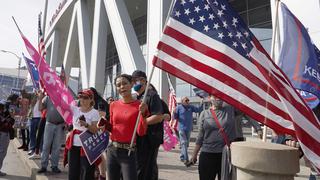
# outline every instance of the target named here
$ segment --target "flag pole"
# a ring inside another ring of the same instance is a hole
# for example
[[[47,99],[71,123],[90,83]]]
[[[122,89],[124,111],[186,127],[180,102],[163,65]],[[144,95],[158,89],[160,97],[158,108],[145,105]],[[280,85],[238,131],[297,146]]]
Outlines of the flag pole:
[[[131,140],[130,145],[129,151],[128,152],[128,156],[130,156],[132,150],[133,144],[135,137],[139,121],[141,115],[141,111],[139,111],[136,121],[134,129]],[[154,72],[155,66],[152,66],[152,67],[146,87],[142,101],[144,103],[146,102],[146,98],[150,85],[151,80]]]
[[[274,62],[275,60],[275,51],[274,53],[275,48],[275,44],[276,36],[278,33],[277,34],[278,24],[278,16],[279,4],[280,0],[275,0],[276,2],[276,7],[275,16],[274,20],[275,20],[272,34],[272,38],[271,51],[271,57]],[[262,141],[265,142],[266,142],[267,136],[267,132],[268,128],[265,124],[264,126],[263,131],[263,136]],[[268,101],[266,101],[266,107],[268,107]],[[269,92],[270,87],[268,85],[268,87],[267,91]],[[267,121],[266,117],[265,119],[265,123]],[[270,72],[269,73],[270,75]]]
[[[133,144],[135,137],[135,133],[136,135],[137,128],[141,114],[140,110],[136,121],[135,126],[132,137],[130,144],[130,147],[128,152],[128,156],[130,156],[132,150]],[[146,99],[146,97],[150,84],[152,77],[154,72],[155,66],[152,66],[152,67],[149,77],[149,81],[148,79],[146,89],[145,91],[142,102],[145,103]],[[165,24],[166,24],[169,18],[169,14],[170,15],[173,8],[173,3],[174,5],[175,0],[171,0],[173,1],[171,2],[167,17],[166,18]]]
[[[45,36],[46,24],[47,14],[48,4],[48,0],[45,0],[45,4],[44,11],[43,21],[42,25],[43,29],[42,28],[43,32],[43,41],[45,41]]]
[[[14,17],[12,15],[12,18],[20,34],[23,35],[23,34],[18,25]]]

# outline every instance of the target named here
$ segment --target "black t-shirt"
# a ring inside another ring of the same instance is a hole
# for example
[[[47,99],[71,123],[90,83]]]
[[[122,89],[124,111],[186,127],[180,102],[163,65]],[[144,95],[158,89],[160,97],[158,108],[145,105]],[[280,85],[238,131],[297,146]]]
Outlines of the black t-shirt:
[[[137,144],[139,141],[146,140],[152,146],[158,146],[163,143],[163,122],[160,122],[160,123],[149,125],[148,126],[147,132],[146,136],[142,137],[139,137],[138,135]],[[162,103],[162,101],[157,93],[157,91],[152,88],[148,90],[148,91],[146,99],[146,103],[148,107],[149,113],[150,111],[150,116],[153,115],[161,115],[164,113]],[[144,93],[143,91],[142,95],[138,96],[137,99],[142,100],[143,98]]]

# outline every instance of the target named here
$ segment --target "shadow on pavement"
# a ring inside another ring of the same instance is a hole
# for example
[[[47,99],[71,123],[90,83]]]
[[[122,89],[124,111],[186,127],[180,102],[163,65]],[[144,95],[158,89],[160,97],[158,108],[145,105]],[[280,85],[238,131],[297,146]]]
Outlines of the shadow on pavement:
[[[194,165],[189,167],[185,167],[184,165],[176,165],[162,164],[158,164],[158,168],[165,171],[166,169],[169,170],[176,170],[191,171],[196,171],[197,174],[198,172],[197,173],[198,166]]]
[[[5,177],[0,177],[0,180],[28,180],[31,178],[19,176],[11,175],[7,174],[9,175],[3,176]]]

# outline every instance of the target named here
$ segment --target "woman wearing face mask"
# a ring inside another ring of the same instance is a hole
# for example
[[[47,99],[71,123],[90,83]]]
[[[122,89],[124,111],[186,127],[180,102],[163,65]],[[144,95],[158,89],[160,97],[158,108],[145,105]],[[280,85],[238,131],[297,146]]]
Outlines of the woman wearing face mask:
[[[128,152],[130,149],[130,144],[135,124],[140,110],[141,113],[137,133],[140,137],[141,136],[145,135],[147,128],[146,118],[149,113],[148,112],[146,104],[142,103],[134,98],[131,93],[131,90],[133,86],[133,81],[132,76],[125,74],[121,74],[115,78],[115,85],[118,92],[122,99],[115,101],[110,104],[110,123],[107,122],[105,127],[110,133],[110,138],[112,142],[109,145],[107,152],[107,175],[109,180],[120,180],[120,176],[122,173],[123,180],[137,180],[136,161],[136,157],[135,150],[136,152],[135,142],[130,155],[128,157]]]
[[[200,180],[210,180],[214,179],[218,174],[218,179],[221,180],[221,165],[222,153],[223,149],[226,144],[225,139],[219,127],[220,125],[224,132],[227,137],[228,143],[232,142],[235,137],[235,113],[234,108],[221,100],[213,96],[210,96],[211,103],[211,107],[200,114],[199,119],[200,121],[199,132],[192,158],[191,157],[190,162],[195,163],[197,159],[198,152],[201,150],[199,158],[199,165],[198,167]],[[218,121],[218,125],[216,121]]]

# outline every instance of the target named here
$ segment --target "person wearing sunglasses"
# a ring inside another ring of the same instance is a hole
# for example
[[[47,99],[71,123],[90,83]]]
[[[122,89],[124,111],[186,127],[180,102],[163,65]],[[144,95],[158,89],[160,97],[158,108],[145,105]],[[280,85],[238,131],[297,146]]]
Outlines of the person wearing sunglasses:
[[[181,100],[181,104],[178,105],[175,110],[174,114],[175,120],[174,124],[178,122],[179,139],[181,148],[180,159],[185,165],[187,165],[189,161],[188,156],[188,150],[190,139],[190,135],[192,130],[193,120],[193,113],[200,113],[203,109],[202,103],[203,101],[202,99],[199,107],[189,104],[190,101],[188,97],[182,97]]]

